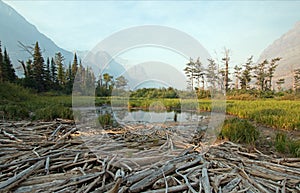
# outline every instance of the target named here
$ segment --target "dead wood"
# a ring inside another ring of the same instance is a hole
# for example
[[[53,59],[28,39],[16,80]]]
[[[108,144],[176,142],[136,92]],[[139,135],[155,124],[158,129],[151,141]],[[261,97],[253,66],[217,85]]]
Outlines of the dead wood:
[[[223,142],[210,147],[207,153],[202,154],[198,152],[204,147],[194,145],[186,139],[172,133],[168,126],[161,124],[157,130],[157,125],[152,124],[130,125],[99,132],[95,135],[76,128],[73,121],[63,120],[58,120],[50,122],[18,122],[0,123],[1,128],[0,137],[0,192],[15,192],[19,193],[30,192],[105,192],[117,193],[140,192],[198,192],[202,193],[233,192],[300,192],[300,158],[274,158],[270,155],[265,155],[258,150],[250,152],[243,146],[230,142]],[[96,136],[102,132],[109,137],[103,138]],[[119,171],[124,171],[121,176]]]

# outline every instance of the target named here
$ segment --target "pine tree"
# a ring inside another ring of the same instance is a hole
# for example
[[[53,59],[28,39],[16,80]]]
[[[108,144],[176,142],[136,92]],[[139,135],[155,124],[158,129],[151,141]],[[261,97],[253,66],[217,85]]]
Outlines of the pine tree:
[[[195,63],[194,63],[192,58],[191,57],[189,63],[186,64],[186,69],[185,67],[184,71],[188,79],[188,88],[192,90],[193,92],[194,87],[194,83],[195,67]]]
[[[65,84],[65,72],[63,62],[64,58],[60,52],[59,52],[55,54],[55,62],[57,66],[57,76],[58,84],[62,86]]]
[[[84,83],[85,81],[84,90],[86,95],[90,96],[95,94],[95,77],[93,72],[91,68],[90,67],[86,67],[88,68],[85,71],[85,79]],[[111,80],[113,77],[110,76]]]
[[[216,70],[217,72],[217,65],[213,59],[208,59],[209,62],[206,76],[207,78],[208,83],[210,83],[210,86],[214,88],[216,87],[217,79],[218,81],[218,76]]]
[[[239,82],[240,82],[242,77],[241,76],[241,72],[242,68],[237,65],[234,67],[235,72],[234,70],[235,78],[235,89],[239,89]]]
[[[267,75],[266,68],[269,63],[268,60],[264,60],[263,62],[257,64],[254,69],[255,69],[254,72],[255,75],[254,76],[257,80],[256,84],[258,85],[261,91],[264,91],[266,88],[266,83],[267,83],[266,79]]]
[[[48,57],[47,59],[45,73],[45,79],[46,87],[45,85],[46,89],[46,90],[50,90],[52,86],[51,75],[50,65],[50,61]]]
[[[0,82],[0,83],[4,81],[4,71],[3,73],[4,69],[3,56],[2,52],[2,48],[1,47],[2,47],[1,42],[0,40]]]
[[[247,90],[249,88],[249,84],[251,80],[252,77],[251,72],[253,69],[253,56],[252,56],[246,60],[248,61],[243,65],[244,69],[242,72],[240,83],[241,85],[241,89],[243,89]]]
[[[73,78],[72,72],[72,68],[70,63],[68,66],[68,70],[67,68],[65,76],[66,77],[65,79],[66,83],[65,90],[67,94],[70,94],[72,91],[73,84],[73,80],[72,76]]]
[[[202,91],[203,89],[204,91],[204,75],[203,66],[201,62],[200,63],[200,58],[198,57],[196,62],[195,63],[194,68],[195,66],[194,75],[195,79],[197,82],[198,87],[198,91],[200,91],[200,87]],[[202,88],[201,88],[200,83],[202,83]]]
[[[267,75],[269,79],[268,80],[269,84],[267,85],[269,90],[273,89],[272,88],[272,79],[274,75],[276,69],[278,65],[277,62],[281,60],[282,59],[278,57],[273,59],[272,59],[269,66]]]
[[[53,88],[56,89],[58,83],[57,78],[57,68],[55,62],[53,58],[51,58],[51,71],[50,73],[52,85]]]
[[[4,69],[4,73],[5,81],[14,82],[16,81],[17,77],[15,73],[15,71],[10,59],[10,58],[7,52],[6,47],[4,51],[3,65],[5,70]]]
[[[294,80],[294,85],[293,86],[296,93],[299,93],[300,89],[300,67],[299,69],[295,69],[294,72],[294,78],[293,76]]]
[[[73,61],[72,66],[72,82],[74,82],[75,78],[78,68],[78,62],[76,53],[75,52]]]
[[[35,82],[35,87],[39,93],[45,90],[45,75],[44,60],[42,56],[38,42],[36,42],[34,50],[33,66],[32,72],[33,70],[33,78]]]

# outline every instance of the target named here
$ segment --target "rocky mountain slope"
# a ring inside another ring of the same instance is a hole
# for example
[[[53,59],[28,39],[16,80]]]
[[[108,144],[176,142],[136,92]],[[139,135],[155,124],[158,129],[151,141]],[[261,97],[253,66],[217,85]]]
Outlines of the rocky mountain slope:
[[[0,40],[3,47],[5,46],[15,67],[19,67],[20,65],[17,60],[26,60],[31,56],[21,48],[19,42],[23,42],[21,43],[25,45],[32,46],[37,40],[43,52],[44,58],[49,57],[53,57],[56,52],[61,52],[66,60],[65,61],[66,64],[73,59],[73,53],[70,52],[59,47],[49,38],[45,35],[38,31],[38,30],[34,25],[30,23],[22,16],[11,7],[0,0]],[[17,70],[18,74],[21,75],[23,74],[21,70]]]
[[[274,81],[275,81],[281,78],[284,78],[286,83],[285,82],[284,88],[288,88],[292,87],[292,81],[293,77],[292,72],[295,69],[300,68],[300,21],[298,22],[297,22],[293,28],[286,33],[282,35],[279,39],[275,40],[271,45],[266,48],[260,56],[259,61],[261,61],[265,59],[269,59],[277,57],[281,57],[282,58],[278,67],[275,73],[275,77]]]

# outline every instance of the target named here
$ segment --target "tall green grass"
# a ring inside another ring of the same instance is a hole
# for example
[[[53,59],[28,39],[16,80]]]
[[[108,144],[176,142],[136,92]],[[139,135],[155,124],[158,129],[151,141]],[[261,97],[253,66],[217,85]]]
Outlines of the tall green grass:
[[[276,134],[274,142],[275,147],[277,151],[283,153],[287,153],[291,154],[296,157],[300,157],[300,142],[299,138],[298,140],[291,139],[284,133],[279,132],[279,133]]]
[[[255,126],[253,126],[249,121],[242,119],[236,118],[232,118],[230,119],[226,119],[223,125],[220,135],[220,137],[224,139],[224,138],[228,139],[233,142],[243,143],[250,144],[254,144],[254,142],[258,139],[259,135],[259,131],[257,130]]]
[[[35,119],[51,120],[55,118],[64,118],[69,119],[73,118],[73,114],[71,110],[72,104],[71,96],[50,96],[46,94],[42,95],[38,95],[32,91],[24,88],[15,84],[7,83],[0,83],[0,111],[2,115],[5,120],[19,120],[26,119],[37,120]]]
[[[283,129],[290,130],[300,130],[300,101],[279,100],[271,99],[266,100],[244,101],[236,101],[238,100],[231,101],[227,101],[227,113],[230,114],[235,115],[241,118],[249,119],[262,124],[270,127]]]

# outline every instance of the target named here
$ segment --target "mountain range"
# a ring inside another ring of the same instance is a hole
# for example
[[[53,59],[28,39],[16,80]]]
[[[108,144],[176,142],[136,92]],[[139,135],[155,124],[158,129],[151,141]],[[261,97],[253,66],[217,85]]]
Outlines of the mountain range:
[[[73,53],[57,46],[50,38],[40,32],[34,25],[30,23],[21,15],[11,7],[0,0],[0,40],[2,44],[2,48],[6,47],[14,66],[17,70],[17,75],[22,75],[23,73],[18,60],[26,60],[31,57],[20,45],[20,41],[23,45],[32,46],[38,41],[43,53],[44,58],[50,57],[54,57],[55,53],[60,52],[62,53],[65,59],[65,64],[68,64],[73,58]],[[276,40],[263,51],[260,56],[258,62],[260,62],[265,59],[271,59],[277,57],[281,57],[281,59],[275,73],[274,82],[281,78],[285,78],[285,88],[290,88],[292,85],[292,71],[295,69],[300,68],[300,21],[295,24],[295,26]],[[100,50],[96,50],[96,52],[81,51],[77,51],[78,58],[85,58],[84,65],[90,65],[95,71],[96,75],[103,70],[102,73],[107,72],[116,77],[126,71],[123,64],[114,59],[113,59],[104,51]],[[148,65],[143,65],[138,68],[139,73],[133,73],[134,70],[130,69],[130,73],[139,74],[142,79],[149,76],[146,75],[152,74],[153,68],[148,68]],[[110,61],[108,67],[107,65],[104,69],[98,68],[107,62]],[[137,83],[139,78],[135,77]]]
[[[45,60],[48,57],[54,57],[55,53],[61,52],[65,59],[65,63],[68,64],[70,60],[71,62],[73,57],[73,53],[61,48],[55,44],[52,40],[45,35],[40,32],[35,26],[30,23],[21,15],[17,12],[11,7],[0,0],[0,40],[2,45],[2,49],[6,47],[11,59],[14,66],[17,70],[17,75],[22,75],[23,71],[20,67],[18,60],[23,60],[25,61],[29,58],[31,58],[30,54],[21,47],[19,42],[27,46],[33,46],[37,40],[38,42]]]

